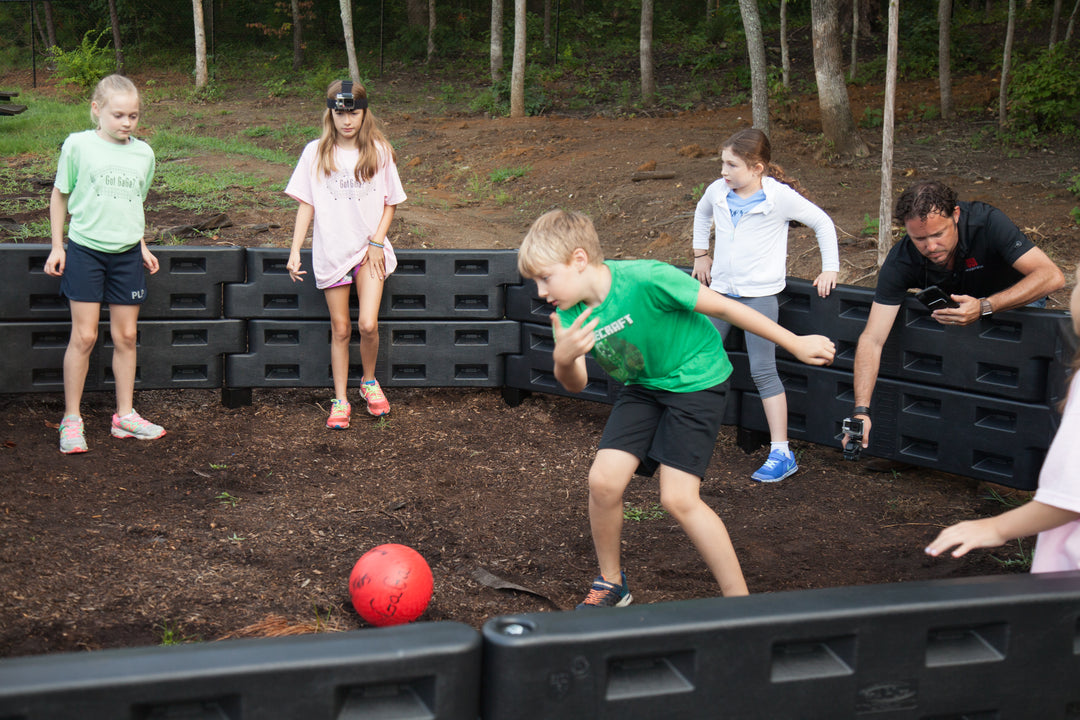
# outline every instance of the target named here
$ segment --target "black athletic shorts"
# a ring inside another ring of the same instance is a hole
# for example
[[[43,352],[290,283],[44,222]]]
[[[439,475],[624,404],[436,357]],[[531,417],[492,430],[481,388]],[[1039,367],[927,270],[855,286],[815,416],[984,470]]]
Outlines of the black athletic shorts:
[[[651,476],[660,464],[703,477],[711,458],[726,409],[726,402],[730,379],[712,388],[696,392],[682,393],[649,389],[633,385],[624,386],[613,407],[599,443],[599,449],[616,449],[631,453],[640,460],[637,474]]]
[[[140,243],[122,253],[106,253],[84,247],[69,240],[66,250],[65,267],[61,280],[60,291],[68,300],[123,305],[141,305],[148,295]]]

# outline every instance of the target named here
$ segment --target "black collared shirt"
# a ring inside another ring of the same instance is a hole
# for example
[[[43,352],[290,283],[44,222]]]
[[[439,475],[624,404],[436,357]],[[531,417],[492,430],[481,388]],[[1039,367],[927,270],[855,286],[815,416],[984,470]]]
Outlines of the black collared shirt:
[[[953,270],[939,270],[918,251],[907,234],[893,246],[880,270],[874,301],[886,305],[899,305],[911,288],[923,289],[936,284],[949,294],[960,294],[979,298],[986,297],[1016,284],[1024,275],[1013,267],[1015,262],[1035,246],[1003,212],[985,202],[963,202],[959,203],[958,240]]]

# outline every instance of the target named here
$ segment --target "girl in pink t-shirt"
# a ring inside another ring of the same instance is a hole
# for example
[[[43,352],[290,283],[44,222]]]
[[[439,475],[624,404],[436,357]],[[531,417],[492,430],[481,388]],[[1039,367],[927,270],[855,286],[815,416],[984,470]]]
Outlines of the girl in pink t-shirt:
[[[1038,534],[1031,571],[1035,573],[1080,570],[1080,479],[1075,471],[1080,461],[1080,397],[1075,377],[1080,366],[1080,352],[1073,362],[1072,374],[1060,424],[1050,447],[1039,475],[1038,488],[1033,499],[1025,504],[994,517],[962,522],[944,529],[925,551],[935,557],[949,548],[956,547],[951,556],[960,557],[973,548],[995,547],[1013,539]],[[1077,284],[1073,289],[1070,306],[1074,332],[1080,335],[1080,268],[1077,269]]]
[[[320,139],[307,144],[284,192],[300,202],[287,267],[293,282],[303,280],[299,253],[313,221],[312,254],[316,287],[324,290],[331,321],[331,364],[335,395],[326,427],[334,429],[348,428],[352,409],[347,397],[351,325],[349,302],[351,284],[356,284],[359,306],[360,353],[363,372],[361,393],[372,416],[389,414],[389,404],[374,374],[379,346],[378,317],[384,281],[398,264],[387,235],[397,204],[406,199],[396,168],[396,154],[368,109],[366,89],[358,83],[337,80],[328,87]]]

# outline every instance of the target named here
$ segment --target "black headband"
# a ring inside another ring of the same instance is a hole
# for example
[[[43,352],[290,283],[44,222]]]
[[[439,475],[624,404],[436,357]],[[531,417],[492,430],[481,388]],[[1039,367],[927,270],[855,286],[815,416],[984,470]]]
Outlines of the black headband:
[[[355,97],[352,92],[353,84],[351,81],[342,81],[340,91],[333,97],[328,97],[326,101],[327,108],[333,110],[353,111],[354,110],[366,109],[368,105],[366,97],[362,98]]]

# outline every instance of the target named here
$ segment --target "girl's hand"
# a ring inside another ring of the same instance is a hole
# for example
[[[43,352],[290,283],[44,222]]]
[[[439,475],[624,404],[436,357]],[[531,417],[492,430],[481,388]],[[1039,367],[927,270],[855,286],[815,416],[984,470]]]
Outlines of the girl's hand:
[[[556,364],[571,365],[580,357],[588,353],[593,347],[595,343],[595,337],[593,332],[599,321],[599,317],[587,322],[593,308],[587,308],[574,321],[569,327],[563,327],[557,313],[552,313],[550,317],[555,343],[555,347],[553,351],[553,359]]]
[[[818,335],[799,336],[796,348],[794,353],[800,361],[807,364],[820,366],[832,364],[835,354],[835,344],[826,337]]]
[[[813,281],[813,285],[818,289],[819,297],[826,298],[837,285],[838,275],[837,271],[824,271]]]
[[[142,259],[144,267],[149,271],[151,275],[155,274],[159,269],[159,261],[143,243],[142,250]]]
[[[370,276],[374,279],[385,280],[385,257],[384,248],[369,244],[367,254],[367,264],[369,268]]]
[[[62,276],[66,263],[66,252],[62,247],[52,249],[44,265],[44,270],[47,275],[59,277]]]
[[[307,272],[301,270],[301,261],[299,251],[294,250],[290,252],[289,258],[286,264],[286,267],[293,282],[303,281],[303,276]]]
[[[709,255],[695,257],[691,275],[705,286],[708,287],[711,283],[711,270],[712,260]]]
[[[1001,536],[996,527],[995,518],[986,518],[978,520],[960,522],[945,529],[924,549],[927,554],[935,557],[952,547],[957,547],[950,555],[955,558],[959,558],[972,549],[994,547],[1004,544],[1008,539]]]

